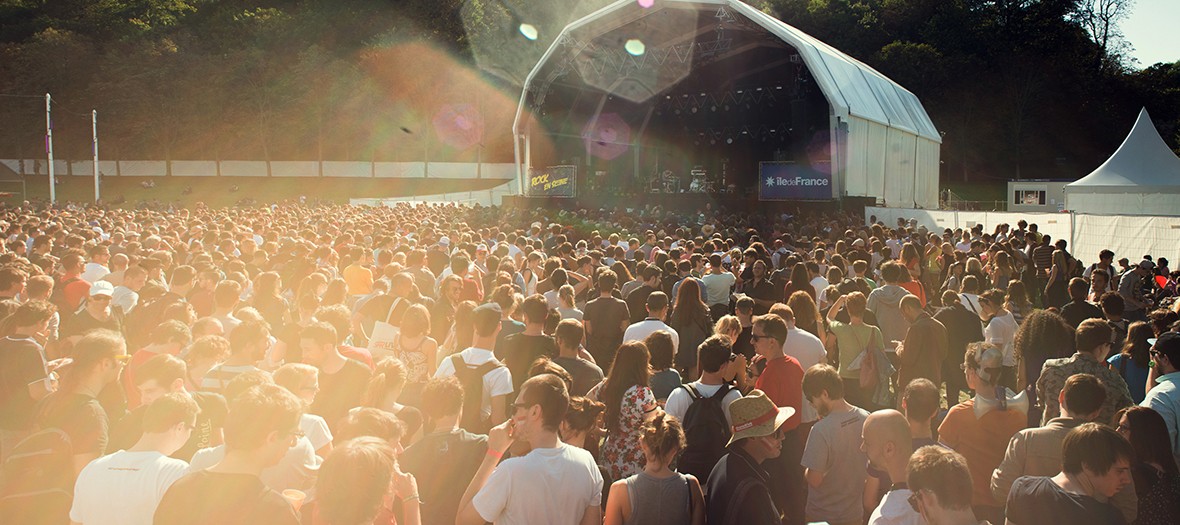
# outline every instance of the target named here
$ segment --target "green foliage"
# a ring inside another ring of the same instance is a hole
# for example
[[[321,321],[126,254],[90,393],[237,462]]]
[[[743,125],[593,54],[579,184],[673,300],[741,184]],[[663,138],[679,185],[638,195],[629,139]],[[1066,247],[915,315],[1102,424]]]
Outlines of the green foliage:
[[[104,156],[132,159],[417,160],[425,149],[437,160],[474,160],[475,153],[430,143],[429,120],[465,71],[488,70],[481,82],[501,89],[463,96],[516,100],[519,81],[565,24],[610,2],[605,0],[0,0],[0,93],[54,94],[58,156],[75,159],[89,158],[89,109],[98,108]],[[1163,137],[1175,148],[1180,144],[1180,64],[1157,64],[1138,71],[1128,66],[1118,32],[1097,15],[1126,0],[750,0],[755,5],[873,67],[918,95],[945,137],[942,153],[947,175],[955,180],[994,180],[1014,177],[1075,178],[1094,168],[1119,144],[1141,106],[1148,107]],[[0,98],[0,157],[40,157],[43,153],[43,103],[37,99]],[[487,118],[488,133],[502,142],[481,152],[483,161],[507,162],[512,156],[508,130],[513,108]],[[523,21],[537,26],[542,38],[527,47],[516,28]],[[425,43],[418,61],[405,52],[415,43]]]

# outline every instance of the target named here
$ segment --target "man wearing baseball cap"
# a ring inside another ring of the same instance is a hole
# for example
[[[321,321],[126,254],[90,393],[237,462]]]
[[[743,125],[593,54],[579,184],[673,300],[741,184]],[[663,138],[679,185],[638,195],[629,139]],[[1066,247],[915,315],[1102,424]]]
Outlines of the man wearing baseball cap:
[[[733,401],[729,407],[732,423],[732,434],[728,447],[730,452],[719,460],[708,479],[707,513],[709,523],[724,525],[738,524],[777,525],[781,523],[780,512],[773,503],[769,487],[769,475],[761,466],[766,460],[778,457],[782,449],[783,434],[780,427],[796,413],[793,407],[778,407],[762,391],[755,389],[746,396]]]
[[[1180,386],[1180,332],[1171,331],[1161,334],[1154,342],[1150,352],[1151,359],[1158,384],[1149,391],[1141,405],[1153,409],[1163,417],[1167,427],[1174,457],[1180,460]]]
[[[68,316],[63,321],[62,339],[65,339],[82,335],[94,329],[98,328],[111,330],[123,334],[123,317],[122,312],[112,308],[111,305],[114,287],[111,283],[104,281],[99,281],[90,286],[87,299],[79,310],[71,315],[63,314]]]

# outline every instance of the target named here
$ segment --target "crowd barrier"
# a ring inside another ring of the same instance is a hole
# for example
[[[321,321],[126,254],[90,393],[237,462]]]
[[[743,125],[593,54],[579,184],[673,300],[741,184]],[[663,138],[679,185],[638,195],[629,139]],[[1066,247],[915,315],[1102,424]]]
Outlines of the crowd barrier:
[[[239,177],[320,177],[341,177],[364,178],[423,178],[511,180],[516,178],[516,166],[510,163],[396,162],[330,161],[243,161],[239,160],[205,161],[182,160],[164,161],[105,161],[99,160],[99,173],[105,177],[146,177],[175,176],[193,177],[212,176]],[[48,176],[48,162],[44,159],[0,159],[0,164],[20,176]],[[54,160],[54,176],[93,176],[93,161]]]
[[[1180,260],[1180,217],[1113,215],[1097,215],[1067,212],[1060,213],[947,211],[897,208],[865,207],[866,225],[872,216],[890,226],[896,226],[898,218],[916,220],[918,224],[939,232],[945,229],[967,229],[982,223],[985,232],[993,232],[997,224],[1006,223],[1015,228],[1017,221],[1024,220],[1031,224],[1037,224],[1039,232],[1050,235],[1054,239],[1068,239],[1070,253],[1087,263],[1096,262],[1098,253],[1105,248],[1116,252],[1116,259],[1126,257],[1134,263],[1148,253],[1154,257],[1164,257],[1172,261]]]
[[[502,206],[503,198],[508,195],[516,195],[520,194],[518,181],[512,180],[505,183],[489,189],[484,190],[426,195],[409,196],[382,198],[358,198],[350,199],[350,205],[385,206],[391,206],[398,203],[450,203],[470,205],[495,206]]]

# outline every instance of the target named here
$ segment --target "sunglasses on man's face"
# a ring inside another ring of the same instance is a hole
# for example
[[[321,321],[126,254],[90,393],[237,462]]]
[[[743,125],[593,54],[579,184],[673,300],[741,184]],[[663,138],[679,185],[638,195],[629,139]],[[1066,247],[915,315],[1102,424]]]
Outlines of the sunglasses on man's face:
[[[920,491],[914,491],[908,498],[907,500],[910,506],[915,513],[921,514],[920,506],[921,498]]]

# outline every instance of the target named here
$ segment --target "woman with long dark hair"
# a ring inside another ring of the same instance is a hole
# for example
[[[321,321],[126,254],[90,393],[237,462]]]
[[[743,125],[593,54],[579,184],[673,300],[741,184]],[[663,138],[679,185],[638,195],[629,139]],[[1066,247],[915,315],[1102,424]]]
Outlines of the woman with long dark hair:
[[[251,304],[276,331],[290,323],[290,303],[281,295],[282,283],[279,273],[271,271],[260,273],[254,282],[254,292]]]
[[[694,382],[697,377],[696,352],[699,345],[713,333],[713,322],[707,305],[702,301],[700,283],[696,279],[688,278],[680,283],[668,325],[675,330],[679,337],[679,345],[676,352],[675,365],[682,373],[682,377]]]
[[[644,422],[655,415],[658,407],[654,394],[648,385],[650,377],[649,352],[642,342],[627,342],[620,346],[608,376],[599,388],[598,397],[605,405],[605,427],[608,434],[602,449],[602,461],[613,479],[622,479],[642,471],[646,462],[640,444]]]
[[[1149,322],[1138,321],[1131,324],[1128,328],[1127,336],[1120,353],[1110,356],[1107,361],[1110,366],[1122,376],[1128,387],[1130,395],[1136,404],[1140,403],[1145,399],[1147,379],[1150,369],[1150,359],[1149,352],[1152,345],[1148,340],[1156,336]]]
[[[1131,467],[1135,491],[1138,497],[1137,525],[1174,524],[1180,522],[1180,471],[1173,455],[1169,431],[1163,417],[1155,411],[1146,407],[1133,406],[1123,409],[1116,413],[1113,423],[1117,425],[1118,432],[1130,442],[1135,452],[1135,460]]]
[[[1055,250],[1052,256],[1052,265],[1049,272],[1048,280],[1045,286],[1043,305],[1045,308],[1054,307],[1060,308],[1070,301],[1068,293],[1068,282],[1070,278],[1068,271],[1068,265],[1064,250]]]
[[[815,289],[811,286],[809,273],[805,262],[798,262],[791,268],[790,280],[786,286],[783,296],[789,298],[797,291],[801,291],[805,292],[811,297],[813,301],[817,301],[817,295]]]

